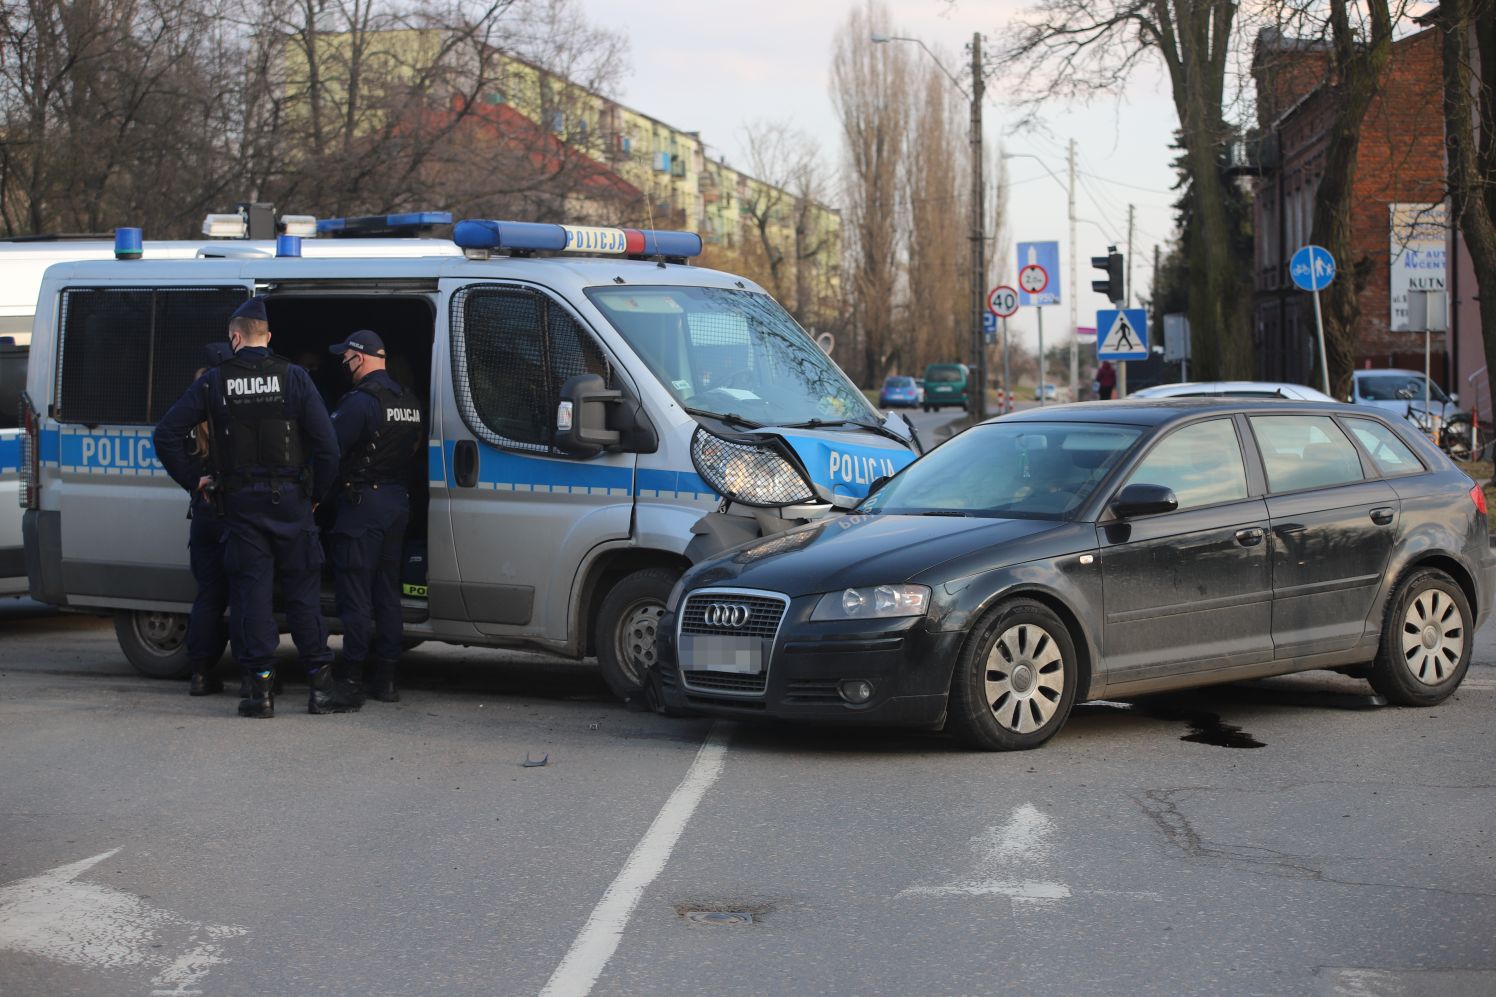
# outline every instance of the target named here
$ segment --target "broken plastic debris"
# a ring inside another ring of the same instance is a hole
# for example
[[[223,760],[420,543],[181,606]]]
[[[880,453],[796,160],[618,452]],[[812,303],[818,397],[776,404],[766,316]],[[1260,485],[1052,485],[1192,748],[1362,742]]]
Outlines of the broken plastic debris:
[[[522,763],[522,767],[538,767],[545,766],[548,761],[548,753],[544,754],[537,759],[531,757],[530,753],[527,752],[524,762]]]

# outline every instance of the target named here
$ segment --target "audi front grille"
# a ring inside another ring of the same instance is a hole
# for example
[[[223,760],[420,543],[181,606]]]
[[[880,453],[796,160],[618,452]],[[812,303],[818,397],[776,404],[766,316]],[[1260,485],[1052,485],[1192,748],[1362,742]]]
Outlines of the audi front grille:
[[[683,603],[677,629],[677,644],[682,682],[686,689],[698,692],[746,696],[761,696],[766,688],[773,646],[789,602],[787,596],[763,591],[726,589],[705,589],[692,592]],[[760,641],[763,666],[759,674],[744,674],[712,665],[717,662],[692,660],[680,639],[682,635],[711,638],[743,638]]]

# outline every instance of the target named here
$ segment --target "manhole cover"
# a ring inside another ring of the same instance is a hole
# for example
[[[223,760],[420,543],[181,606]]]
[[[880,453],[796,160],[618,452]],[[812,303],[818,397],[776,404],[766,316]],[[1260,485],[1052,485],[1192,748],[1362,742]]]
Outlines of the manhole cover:
[[[694,923],[716,925],[736,925],[753,924],[753,914],[739,911],[721,911],[694,910],[685,912],[685,918]]]

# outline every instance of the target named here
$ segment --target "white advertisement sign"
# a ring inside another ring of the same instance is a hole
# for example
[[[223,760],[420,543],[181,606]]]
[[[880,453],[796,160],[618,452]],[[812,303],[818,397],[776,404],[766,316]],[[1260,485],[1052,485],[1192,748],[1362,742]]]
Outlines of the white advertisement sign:
[[[1446,266],[1448,231],[1447,204],[1394,203],[1389,205],[1390,217],[1390,330],[1424,332],[1422,325],[1415,326],[1410,320],[1408,291],[1419,291],[1443,293],[1446,287]]]

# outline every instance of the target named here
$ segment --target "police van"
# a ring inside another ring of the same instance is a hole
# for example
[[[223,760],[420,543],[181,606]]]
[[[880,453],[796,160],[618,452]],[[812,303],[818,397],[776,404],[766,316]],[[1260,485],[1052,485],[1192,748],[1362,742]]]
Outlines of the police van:
[[[0,242],[0,598],[22,595],[28,591],[22,544],[21,511],[16,500],[19,487],[22,443],[19,425],[19,398],[25,385],[28,352],[39,292],[46,269],[62,261],[116,259],[116,242],[102,239],[25,239]],[[213,240],[145,241],[140,246],[143,257],[151,259],[239,258],[274,258],[277,243],[267,240],[243,241],[244,223],[237,215],[209,215],[204,223],[204,235],[218,235]],[[338,239],[306,240],[301,251],[307,257],[360,256],[462,255],[450,240],[384,238],[353,241]],[[313,219],[302,216],[285,216],[281,224],[303,218],[310,232],[335,233],[374,219]],[[386,216],[383,229],[398,229],[402,216]],[[429,225],[436,212],[408,216]]]
[[[38,304],[27,387],[22,495],[26,560],[33,598],[63,606],[113,611],[122,649],[141,672],[166,676],[185,672],[185,616],[194,593],[186,555],[185,497],[154,457],[151,428],[190,382],[202,344],[223,339],[229,314],[252,293],[266,296],[274,351],[307,366],[329,403],[345,390],[326,348],[364,327],[382,335],[395,379],[418,390],[430,419],[425,465],[414,470],[405,611],[407,638],[475,645],[536,647],[574,657],[596,656],[609,686],[621,696],[634,690],[654,653],[654,627],[681,572],[696,559],[850,506],[916,456],[915,432],[900,416],[884,417],[770,295],[745,278],[689,265],[702,248],[696,234],[479,220],[454,227],[455,257],[75,261],[48,270]]]

